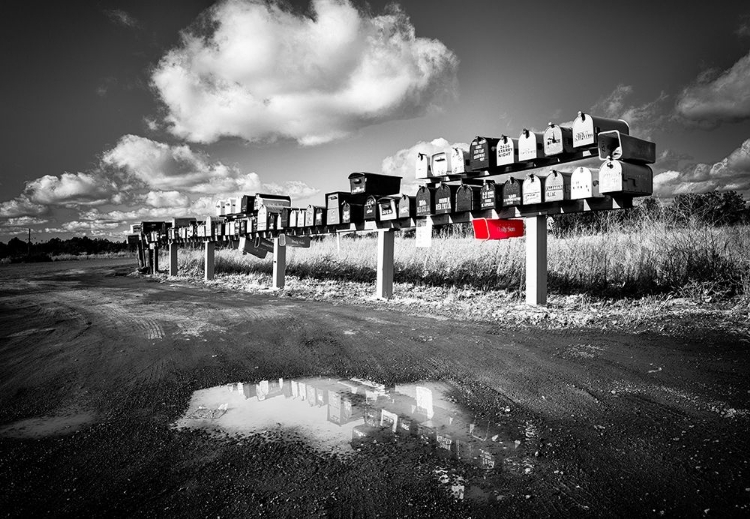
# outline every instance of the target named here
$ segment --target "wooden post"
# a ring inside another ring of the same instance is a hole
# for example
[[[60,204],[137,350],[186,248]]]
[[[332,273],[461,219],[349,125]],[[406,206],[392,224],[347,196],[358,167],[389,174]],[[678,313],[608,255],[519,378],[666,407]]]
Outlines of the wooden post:
[[[154,243],[153,256],[153,270],[152,274],[157,274],[159,270],[159,250],[158,243]]]
[[[204,260],[204,280],[214,280],[215,253],[215,242],[211,241],[205,241]]]
[[[170,263],[169,272],[169,276],[177,276],[178,272],[178,248],[177,243],[173,242],[169,244]]]
[[[525,218],[526,228],[526,303],[530,305],[546,305],[547,299],[547,228],[546,215],[529,217]]]
[[[394,241],[395,231],[390,230],[382,230],[378,231],[378,248],[377,265],[376,288],[376,297],[382,299],[388,299],[392,297],[393,291],[394,259]]]
[[[274,245],[273,272],[273,289],[283,289],[285,285],[286,252],[286,246],[281,243],[280,237],[275,237],[273,240]]]

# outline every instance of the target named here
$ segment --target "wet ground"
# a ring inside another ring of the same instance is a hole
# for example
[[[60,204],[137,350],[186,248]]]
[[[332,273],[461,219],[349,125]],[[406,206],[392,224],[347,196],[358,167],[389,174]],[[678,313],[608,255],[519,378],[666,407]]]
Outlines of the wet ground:
[[[745,517],[750,503],[749,453],[750,337],[713,327],[711,322],[671,323],[684,334],[629,333],[574,329],[551,331],[413,315],[404,312],[242,293],[180,282],[161,282],[131,276],[132,260],[2,266],[0,270],[0,515],[19,517],[39,516],[444,517],[573,517],[600,516]]]

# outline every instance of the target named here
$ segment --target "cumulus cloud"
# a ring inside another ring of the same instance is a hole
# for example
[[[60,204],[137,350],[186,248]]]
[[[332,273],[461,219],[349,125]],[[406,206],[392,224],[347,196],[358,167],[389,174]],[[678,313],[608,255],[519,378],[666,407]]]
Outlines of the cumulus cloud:
[[[7,221],[0,223],[0,226],[7,227],[25,227],[35,225],[40,225],[48,222],[48,220],[36,217],[22,216],[23,217],[8,218]]]
[[[667,119],[667,113],[666,102],[669,96],[662,91],[655,100],[640,104],[631,104],[626,100],[635,92],[631,85],[619,84],[612,92],[598,101],[590,110],[593,115],[617,119],[622,119],[628,122],[630,126],[630,134],[645,139],[652,139],[655,131],[661,129]]]
[[[91,205],[99,205],[109,201],[119,192],[116,182],[99,173],[66,173],[59,176],[46,175],[26,183],[24,194],[34,203],[46,205],[63,205],[68,206]]]
[[[469,148],[469,144],[463,143],[451,143],[447,140],[443,138],[437,138],[429,142],[423,141],[417,143],[409,148],[399,150],[395,154],[384,159],[381,166],[382,173],[402,177],[401,187],[403,193],[414,195],[419,186],[422,182],[416,180],[416,161],[419,153],[425,154],[431,156],[436,153],[447,151],[454,147],[463,149],[468,152]]]
[[[26,195],[22,194],[14,199],[0,203],[0,218],[12,218],[38,216],[46,213],[48,209],[46,206],[32,202]]]
[[[697,78],[694,84],[685,88],[678,97],[675,109],[678,116],[688,122],[707,127],[715,127],[723,123],[732,123],[745,121],[750,119],[750,52],[740,59],[729,69],[720,73],[710,70],[703,73]]]
[[[454,97],[457,85],[458,58],[439,41],[415,37],[415,30],[408,17],[395,6],[381,16],[372,16],[356,9],[349,0],[312,0],[309,17],[290,12],[282,3],[257,0],[224,0],[210,9],[201,25],[183,33],[181,44],[163,57],[152,74],[152,83],[168,111],[166,122],[173,134],[194,142],[212,142],[224,136],[236,136],[249,141],[272,140],[278,137],[292,138],[306,146],[332,141],[366,126],[389,120],[415,117],[439,107],[442,101]]]

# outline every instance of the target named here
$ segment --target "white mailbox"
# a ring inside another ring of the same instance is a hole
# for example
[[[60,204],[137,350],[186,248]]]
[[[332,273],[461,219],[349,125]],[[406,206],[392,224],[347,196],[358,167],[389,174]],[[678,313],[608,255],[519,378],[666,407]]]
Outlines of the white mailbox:
[[[573,148],[592,147],[596,145],[598,141],[598,134],[608,131],[616,130],[624,134],[629,134],[629,126],[627,122],[623,120],[610,119],[591,116],[579,111],[572,128],[573,134]]]
[[[571,128],[563,127],[550,122],[548,128],[545,130],[543,140],[545,156],[551,156],[565,153],[569,153],[573,151],[572,138],[572,132]]]
[[[521,162],[533,160],[544,157],[543,134],[524,129],[521,134],[518,140],[518,160]]]
[[[557,202],[571,199],[571,175],[568,173],[562,173],[554,170],[545,178],[544,201],[547,202]]]
[[[465,173],[468,168],[468,155],[466,151],[462,148],[453,147],[451,150],[451,157],[450,161],[452,174],[458,174]]]
[[[297,226],[298,209],[296,208],[291,208],[289,215],[289,227],[292,228],[296,228]]]
[[[518,140],[510,138],[504,135],[497,141],[496,156],[496,162],[498,166],[505,165],[509,165],[518,162]]]
[[[599,170],[580,166],[575,169],[571,177],[571,199],[577,200],[581,199],[602,197],[599,190]]]
[[[226,209],[226,214],[236,214],[240,213],[240,198],[233,197],[229,198],[225,201]]]
[[[609,160],[603,163],[599,171],[600,187],[600,193],[618,193],[636,196],[647,196],[653,194],[653,172],[648,166],[623,162],[615,160]]]
[[[215,215],[218,216],[224,216],[225,214],[225,202],[224,200],[220,200],[216,202],[215,207],[216,208]]]
[[[308,205],[305,214],[305,220],[304,227],[313,227],[315,224],[315,207],[312,205]]]
[[[432,174],[435,176],[442,176],[447,175],[452,173],[451,162],[451,153],[447,152],[441,152],[432,155]]]
[[[544,180],[540,177],[531,173],[523,182],[522,193],[522,205],[538,204],[542,203],[543,199],[544,185]]]
[[[416,161],[416,179],[425,179],[430,177],[433,175],[430,163],[430,157],[426,154],[422,153],[418,153]]]

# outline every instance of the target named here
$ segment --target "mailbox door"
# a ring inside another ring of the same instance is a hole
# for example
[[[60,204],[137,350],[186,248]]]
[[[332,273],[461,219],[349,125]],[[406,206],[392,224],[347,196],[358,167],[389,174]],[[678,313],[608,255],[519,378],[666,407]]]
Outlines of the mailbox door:
[[[550,123],[550,124],[544,133],[544,152],[546,156],[558,155],[564,153],[570,153],[573,151],[572,140],[572,132],[571,128],[563,127]]]
[[[364,206],[364,220],[368,221],[369,220],[376,220],[378,212],[377,209],[377,198],[374,196],[369,196]]]
[[[398,218],[411,218],[416,216],[416,197],[412,196],[402,195],[398,203]]]
[[[571,179],[571,199],[597,198],[602,196],[599,191],[599,170],[585,167],[579,167],[574,170]]]
[[[254,195],[243,195],[241,199],[240,208],[241,213],[246,214],[253,212],[254,208]]]
[[[432,165],[432,172],[433,176],[444,176],[449,174],[452,172],[451,163],[451,154],[448,152],[442,152],[433,154],[431,163]]]
[[[478,171],[492,169],[497,166],[496,159],[496,148],[499,139],[493,138],[477,137],[471,142],[469,153],[469,171]]]
[[[326,216],[325,207],[314,207],[314,226],[322,226],[326,225],[325,214]]]
[[[544,157],[543,135],[540,133],[532,132],[524,128],[518,141],[518,161],[521,162],[533,160]]]
[[[523,181],[522,190],[522,201],[523,205],[539,204],[543,202],[544,182],[542,178],[536,175],[531,174]]]
[[[458,186],[443,184],[436,189],[435,194],[435,214],[448,214],[453,212],[455,198],[455,194],[458,188]]]
[[[484,210],[491,209],[496,209],[502,207],[502,190],[500,185],[490,179],[489,181],[485,182],[481,188],[480,195],[480,208]]]
[[[561,173],[553,170],[545,179],[544,190],[544,202],[557,202],[571,199],[571,175],[566,173]]]
[[[281,208],[278,223],[279,221],[279,229],[285,229],[290,227],[290,222],[291,208],[285,207],[286,208]]]
[[[432,174],[430,162],[430,157],[427,155],[422,153],[418,153],[416,163],[416,170],[415,175],[417,179],[424,179],[429,178]]]
[[[648,166],[617,161],[608,161],[603,163],[599,171],[600,188],[600,193],[616,193],[627,194],[637,196],[647,196],[653,194],[653,175],[652,171]]]
[[[315,222],[315,210],[313,206],[309,205],[306,211],[305,216],[305,227],[313,227]]]
[[[499,140],[496,147],[496,162],[498,166],[509,165],[518,162],[518,139],[512,139],[506,136],[502,136]]]
[[[416,196],[416,216],[428,216],[435,213],[435,198],[434,194],[436,190],[434,187],[420,186]]]
[[[502,202],[504,207],[519,206],[522,204],[522,182],[512,177],[506,181],[503,186],[503,195]]]
[[[326,220],[328,225],[339,225],[341,222],[341,209],[340,205],[335,207],[327,208]]]
[[[572,130],[573,134],[573,148],[579,148],[592,147],[597,145],[599,133],[615,130],[625,134],[629,134],[629,127],[627,122],[620,120],[602,118],[579,112],[573,124]]]
[[[453,147],[451,150],[451,157],[450,161],[452,174],[460,174],[465,173],[468,169],[468,154],[464,149],[460,148]]]
[[[396,203],[396,198],[384,197],[379,199],[377,204],[378,206],[379,219],[382,221],[396,220],[398,217],[398,209]]]
[[[456,200],[455,209],[456,213],[478,210],[480,207],[481,188],[478,186],[474,186],[463,184],[458,189],[456,195]]]

